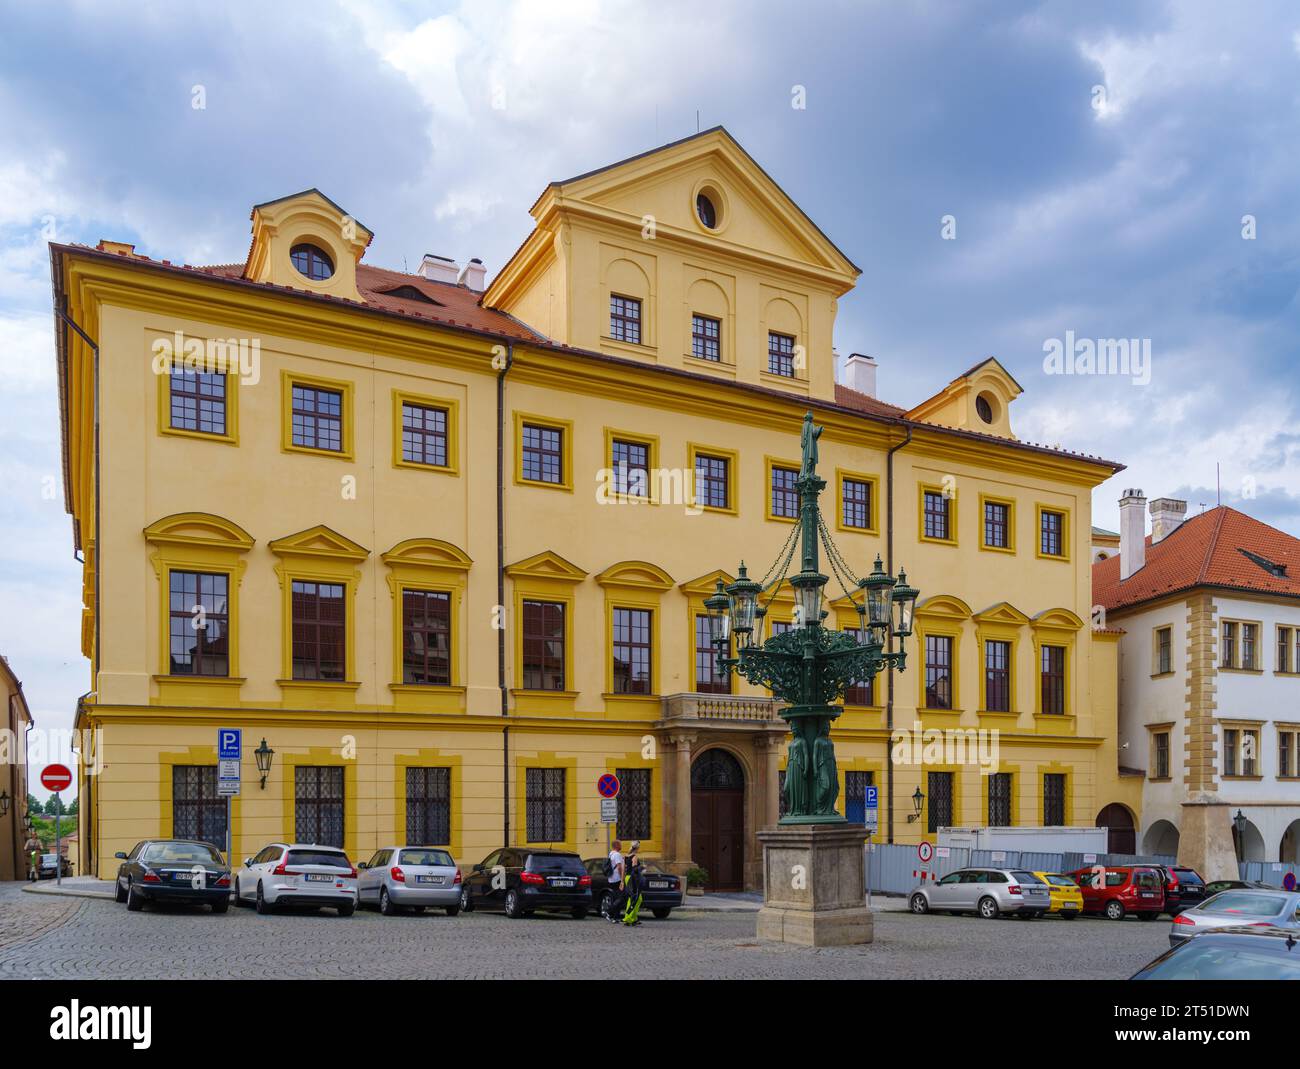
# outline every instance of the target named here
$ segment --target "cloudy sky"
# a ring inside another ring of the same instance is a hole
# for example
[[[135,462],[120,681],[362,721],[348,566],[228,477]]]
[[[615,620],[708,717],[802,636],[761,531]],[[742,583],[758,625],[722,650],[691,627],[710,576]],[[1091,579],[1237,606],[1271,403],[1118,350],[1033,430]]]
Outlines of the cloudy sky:
[[[377,233],[366,260],[399,269],[429,251],[499,267],[529,229],[528,207],[545,184],[695,132],[722,123],[865,272],[837,323],[837,348],[876,356],[882,397],[913,405],[985,355],[995,354],[1026,387],[1012,414],[1021,437],[1103,455],[1130,467],[1096,494],[1096,522],[1114,529],[1122,486],[1214,505],[1218,464],[1224,501],[1287,530],[1300,531],[1300,458],[1295,359],[1300,268],[1300,11],[1288,2],[1151,2],[679,3],[471,0],[458,4],[315,0],[310,3],[0,3],[0,484],[0,642],[43,725],[66,724],[89,675],[78,650],[79,575],[61,495],[47,241],[128,240],[149,256],[194,263],[243,261],[251,204],[316,185]],[[1144,338],[1151,352],[1150,377],[1047,375],[1043,346],[1070,333],[1075,339]]]

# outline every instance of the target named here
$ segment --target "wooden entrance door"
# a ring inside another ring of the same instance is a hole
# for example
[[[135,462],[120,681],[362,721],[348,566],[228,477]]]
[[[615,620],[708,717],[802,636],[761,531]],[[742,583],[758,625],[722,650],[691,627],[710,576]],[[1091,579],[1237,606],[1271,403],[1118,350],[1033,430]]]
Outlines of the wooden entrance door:
[[[708,873],[707,891],[738,891],[744,889],[744,773],[737,759],[724,750],[712,749],[702,754],[692,765],[692,861]]]
[[[1108,828],[1108,852],[1116,854],[1136,854],[1136,834],[1132,819],[1125,807],[1117,803],[1112,803],[1103,808],[1096,820],[1096,826]]]

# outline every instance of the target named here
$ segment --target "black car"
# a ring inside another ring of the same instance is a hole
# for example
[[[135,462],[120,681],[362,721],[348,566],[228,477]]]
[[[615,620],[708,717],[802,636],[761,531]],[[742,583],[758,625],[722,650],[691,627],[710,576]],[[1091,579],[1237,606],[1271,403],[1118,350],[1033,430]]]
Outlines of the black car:
[[[117,872],[115,899],[130,911],[139,911],[145,902],[172,902],[210,905],[214,913],[225,913],[230,905],[231,871],[219,852],[209,843],[191,840],[161,839],[138,842],[129,854],[119,852],[114,856],[124,861]]]
[[[54,878],[58,876],[70,876],[72,872],[70,860],[66,856],[62,857],[53,853],[44,853],[40,855],[37,873],[38,879]]]
[[[468,912],[478,909],[503,912],[510,918],[532,915],[536,910],[569,912],[574,919],[583,919],[592,907],[591,879],[577,853],[545,848],[504,848],[493,852],[471,869],[462,881],[461,910]]]
[[[1205,885],[1205,899],[1226,890],[1245,889],[1272,890],[1279,890],[1280,888],[1258,881],[1248,881],[1228,879],[1224,880],[1212,881]]]
[[[642,862],[641,867],[645,876],[642,909],[650,911],[656,919],[668,919],[672,909],[683,906],[683,878],[666,873],[652,862]],[[593,899],[598,905],[601,916],[608,917],[614,892],[605,873],[606,857],[584,859],[583,863],[591,878]]]
[[[1209,930],[1166,951],[1132,976],[1131,980],[1300,980],[1300,944],[1294,931],[1281,928],[1230,927]]]
[[[1184,866],[1173,866],[1153,865],[1164,883],[1165,897],[1165,913],[1172,917],[1186,909],[1198,905],[1208,897],[1204,881],[1196,871]]]

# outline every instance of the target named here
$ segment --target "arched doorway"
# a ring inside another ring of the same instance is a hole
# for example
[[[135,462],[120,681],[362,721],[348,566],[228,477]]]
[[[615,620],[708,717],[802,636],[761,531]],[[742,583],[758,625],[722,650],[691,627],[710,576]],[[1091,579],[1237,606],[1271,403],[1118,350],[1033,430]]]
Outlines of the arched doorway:
[[[1108,853],[1132,855],[1136,853],[1136,833],[1132,816],[1127,807],[1117,803],[1111,803],[1104,807],[1098,815],[1095,822],[1095,827],[1108,829]]]
[[[1254,823],[1246,820],[1244,835],[1239,832],[1234,821],[1232,828],[1232,835],[1238,861],[1255,862],[1262,862],[1266,860],[1266,851],[1263,836]]]
[[[730,753],[718,747],[704,751],[693,763],[691,770],[691,799],[692,861],[708,873],[707,889],[715,891],[738,891],[744,888],[744,813],[745,778],[741,763]]]
[[[1177,857],[1180,837],[1178,827],[1166,820],[1157,820],[1150,826],[1145,834],[1143,842],[1143,854],[1154,856],[1164,856]]]
[[[1284,863],[1300,863],[1300,820],[1296,820],[1289,825],[1283,835],[1280,844],[1278,861]]]

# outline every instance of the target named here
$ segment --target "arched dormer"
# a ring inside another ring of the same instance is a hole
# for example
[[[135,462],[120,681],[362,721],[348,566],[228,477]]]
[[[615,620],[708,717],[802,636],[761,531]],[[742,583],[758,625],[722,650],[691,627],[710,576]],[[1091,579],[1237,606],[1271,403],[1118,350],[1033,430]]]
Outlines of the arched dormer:
[[[1014,439],[1008,413],[1011,402],[1023,392],[1019,384],[994,357],[989,357],[953,380],[942,392],[928,399],[907,413],[908,419]]]
[[[252,209],[252,243],[244,271],[244,278],[361,302],[356,280],[356,265],[373,237],[372,232],[315,188],[258,205]]]

